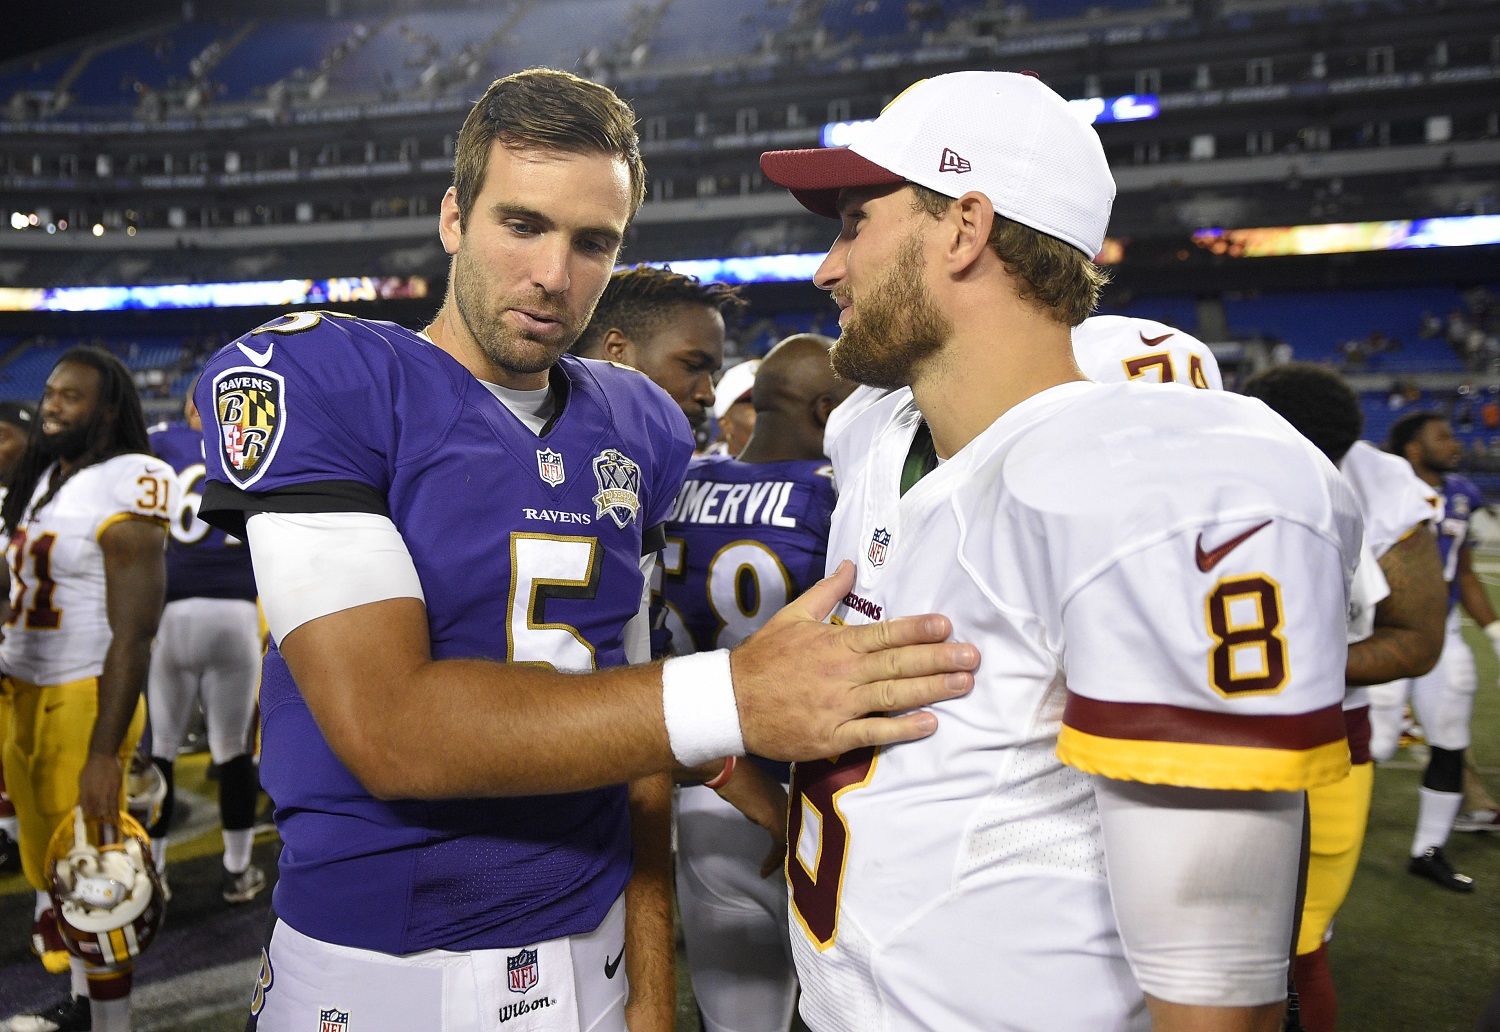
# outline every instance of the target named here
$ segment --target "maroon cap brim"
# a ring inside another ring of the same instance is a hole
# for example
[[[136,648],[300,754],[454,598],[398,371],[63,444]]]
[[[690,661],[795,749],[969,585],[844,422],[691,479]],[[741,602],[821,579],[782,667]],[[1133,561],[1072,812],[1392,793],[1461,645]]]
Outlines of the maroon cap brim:
[[[813,213],[831,218],[838,218],[837,201],[839,191],[846,188],[897,184],[905,181],[903,177],[883,168],[845,147],[772,151],[761,154],[760,167],[768,180],[788,189],[803,206]]]

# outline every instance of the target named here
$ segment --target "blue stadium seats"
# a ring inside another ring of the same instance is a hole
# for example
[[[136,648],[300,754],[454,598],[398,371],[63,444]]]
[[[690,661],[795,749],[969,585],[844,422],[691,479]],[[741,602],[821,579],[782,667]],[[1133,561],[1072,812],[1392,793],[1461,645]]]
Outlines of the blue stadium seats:
[[[1238,337],[1262,336],[1287,340],[1299,360],[1337,362],[1345,358],[1340,346],[1350,341],[1364,341],[1377,331],[1401,345],[1396,349],[1369,355],[1358,368],[1373,372],[1427,371],[1461,371],[1463,363],[1443,339],[1422,339],[1419,334],[1423,312],[1440,315],[1463,305],[1459,292],[1448,288],[1409,288],[1380,291],[1338,291],[1270,293],[1252,298],[1225,298],[1224,306],[1231,335]]]
[[[626,40],[631,9],[637,6],[632,0],[567,0],[557,3],[533,5],[524,12],[494,56],[497,76],[530,67],[543,66],[579,71],[579,59],[585,51],[595,48],[605,50],[622,46]]]
[[[1137,299],[1121,304],[1102,304],[1098,314],[1118,315],[1127,317],[1152,319],[1195,335],[1199,335],[1196,298],[1185,295],[1161,295]]]
[[[224,86],[224,91],[220,99],[231,102],[251,99],[266,87],[291,75],[300,68],[312,73],[316,71],[324,57],[339,43],[351,37],[358,22],[351,19],[277,19],[257,24],[224,58],[213,70],[212,77]]]
[[[762,47],[768,33],[785,29],[789,24],[792,6],[789,2],[771,3],[766,0],[748,0],[728,6],[719,0],[674,0],[658,27],[650,47],[650,56],[655,63],[676,64],[753,55]]]
[[[218,21],[201,21],[164,26],[161,31],[100,50],[92,56],[69,88],[78,107],[131,105],[137,100],[136,84],[155,89],[167,86],[175,81],[185,83],[191,81],[190,62],[218,37],[231,33]]]
[[[335,91],[358,95],[384,91],[404,95],[421,84],[423,75],[430,67],[456,55],[468,43],[485,41],[500,28],[509,12],[505,7],[495,6],[455,11],[400,14],[383,23],[367,41],[333,69],[329,81]]]
[[[38,58],[26,61],[0,75],[0,104],[5,104],[17,91],[51,91],[77,57],[76,52],[69,52],[46,58]]]

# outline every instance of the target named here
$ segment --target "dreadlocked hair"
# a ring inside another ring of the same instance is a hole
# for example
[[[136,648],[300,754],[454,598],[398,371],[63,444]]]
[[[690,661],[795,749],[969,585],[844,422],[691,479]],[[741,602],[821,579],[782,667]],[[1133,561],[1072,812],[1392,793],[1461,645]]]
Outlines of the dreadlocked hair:
[[[74,465],[73,472],[122,454],[152,452],[139,395],[129,372],[119,359],[99,347],[80,346],[66,350],[52,368],[71,363],[95,369],[99,375],[99,396],[87,428],[85,449]],[[27,510],[36,485],[54,460],[41,446],[41,418],[33,422],[24,453],[18,463],[0,514],[6,534],[14,533]],[[54,498],[68,477],[56,476],[32,511],[40,511]]]
[[[1266,370],[1250,378],[1240,390],[1243,394],[1262,401],[1286,420],[1336,465],[1359,438],[1363,428],[1363,415],[1357,395],[1342,376],[1328,368],[1310,363],[1293,362]]]
[[[717,309],[728,323],[748,307],[738,288],[732,285],[716,282],[703,283],[694,277],[647,265],[639,265],[613,272],[589,323],[570,350],[576,355],[590,355],[596,350],[609,329],[615,328],[638,342],[669,316],[676,305],[695,304]]]
[[[1415,440],[1429,423],[1436,421],[1445,421],[1446,417],[1440,412],[1433,410],[1423,410],[1406,415],[1397,420],[1390,428],[1385,446],[1385,450],[1402,458],[1406,458],[1406,447]]]

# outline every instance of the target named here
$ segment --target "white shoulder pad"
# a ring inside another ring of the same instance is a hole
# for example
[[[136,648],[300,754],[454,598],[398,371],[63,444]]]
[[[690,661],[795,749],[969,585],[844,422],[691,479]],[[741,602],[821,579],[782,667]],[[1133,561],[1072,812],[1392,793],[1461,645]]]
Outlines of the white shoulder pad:
[[[1364,441],[1357,441],[1340,463],[1340,469],[1358,499],[1366,526],[1366,541],[1378,559],[1420,524],[1435,521],[1441,517],[1441,493],[1418,478],[1407,461],[1383,451]]]
[[[1019,440],[1004,465],[1005,489],[1043,521],[1052,544],[1053,568],[1064,583],[1074,583],[1129,551],[1187,528],[1200,529],[1257,518],[1276,518],[1299,524],[1336,544],[1344,558],[1346,580],[1357,566],[1361,530],[1357,502],[1332,465],[1285,421],[1260,402],[1225,392],[1195,390],[1174,384],[1148,388],[1126,383],[1103,385],[1077,398],[1060,417],[1045,420]]]
[[[1157,383],[1174,382],[1205,389],[1223,390],[1222,379],[1216,358],[1209,347],[1192,335],[1174,327],[1153,320],[1121,316],[1094,316],[1072,330],[1074,357],[1081,370],[1092,380],[1105,383],[1132,380]]]

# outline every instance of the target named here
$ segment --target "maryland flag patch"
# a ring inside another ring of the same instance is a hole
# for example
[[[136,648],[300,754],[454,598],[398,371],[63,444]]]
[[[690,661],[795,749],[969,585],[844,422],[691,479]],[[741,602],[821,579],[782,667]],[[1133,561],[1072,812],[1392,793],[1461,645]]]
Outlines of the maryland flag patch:
[[[235,486],[244,489],[253,485],[264,475],[280,441],[285,425],[285,390],[282,376],[268,370],[242,367],[228,370],[216,376],[212,386],[215,421],[219,430],[219,455],[224,473]]]

